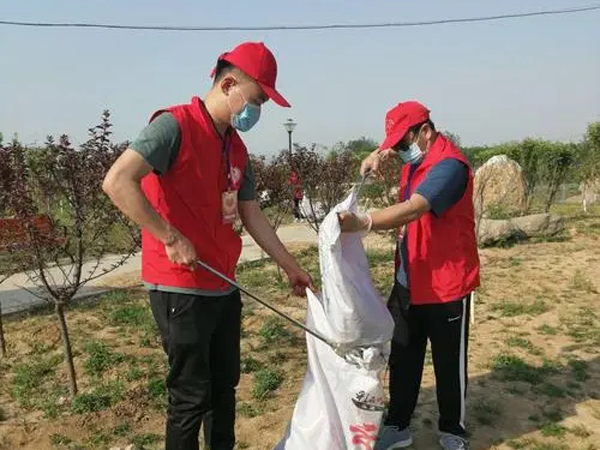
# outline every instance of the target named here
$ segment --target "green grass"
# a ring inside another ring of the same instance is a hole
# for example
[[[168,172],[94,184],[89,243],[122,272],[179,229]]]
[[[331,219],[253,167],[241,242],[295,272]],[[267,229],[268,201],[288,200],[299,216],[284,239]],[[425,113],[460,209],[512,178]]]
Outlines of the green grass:
[[[566,444],[562,443],[548,442],[539,442],[535,441],[529,448],[531,450],[569,450],[569,448]]]
[[[598,292],[595,286],[588,276],[578,269],[577,269],[574,274],[570,284],[570,288],[574,290],[581,291],[588,293],[598,293]]]
[[[556,335],[558,332],[558,328],[554,327],[551,326],[547,324],[543,324],[536,329],[540,334],[549,335]]]
[[[99,341],[92,341],[85,344],[84,350],[88,355],[84,366],[87,374],[93,377],[101,377],[104,373],[115,365],[123,361],[123,355],[114,353],[106,343]]]
[[[161,435],[150,433],[146,434],[142,434],[136,435],[131,438],[131,443],[138,449],[142,450],[146,448],[146,446],[162,441],[163,437]]]
[[[506,443],[506,445],[515,450],[521,450],[526,449],[529,444],[530,443],[526,440],[521,441],[517,440],[511,440]]]
[[[125,422],[123,422],[112,429],[111,432],[114,436],[118,436],[122,437],[127,435],[131,430],[131,426],[129,422],[123,421]]]
[[[561,315],[560,320],[566,327],[566,334],[578,343],[588,343],[590,348],[600,346],[600,320],[594,310],[588,307],[578,309],[576,313],[568,315]]]
[[[540,394],[545,395],[552,398],[562,398],[566,396],[565,389],[559,386],[547,382],[535,387],[533,392]]]
[[[522,261],[521,259],[517,257],[512,256],[510,257],[509,258],[509,263],[511,267],[519,267],[522,265]]]
[[[289,359],[289,355],[287,353],[279,351],[274,352],[269,358],[269,362],[272,364],[277,365],[281,364]]]
[[[557,423],[552,422],[542,425],[540,430],[543,436],[552,437],[562,437],[567,433],[567,428]]]
[[[92,431],[85,441],[85,446],[91,448],[107,448],[110,443],[114,440],[114,436],[96,429],[93,429]]]
[[[506,443],[511,448],[515,450],[569,450],[569,448],[566,444],[562,443],[550,442],[541,442],[535,439],[531,438],[525,438],[518,440],[511,440]]]
[[[485,212],[487,217],[492,220],[506,220],[512,218],[517,214],[515,212],[510,210],[508,206],[502,203],[495,203],[497,204],[492,204],[488,206]]]
[[[253,262],[240,264],[237,269],[236,276],[239,283],[244,286],[250,286],[255,290],[270,288],[278,284],[277,276],[277,272],[274,266],[267,260]]]
[[[30,355],[34,356],[45,355],[55,350],[55,346],[45,343],[35,342],[32,347],[31,352],[30,350]]]
[[[141,332],[140,343],[143,347],[151,347],[155,344],[158,344],[159,336],[158,330],[151,312],[145,304],[128,304],[126,303],[110,311],[107,316],[109,324],[119,328],[122,333],[130,334],[133,328]]]
[[[120,401],[124,391],[124,386],[119,382],[111,382],[97,387],[87,393],[82,393],[74,398],[71,407],[73,412],[77,414],[83,414],[101,411],[106,409]]]
[[[576,381],[583,382],[587,381],[591,377],[588,373],[588,362],[581,360],[569,360],[568,364],[571,370],[572,375]]]
[[[30,361],[15,366],[13,371],[14,375],[12,380],[11,393],[14,399],[24,406],[29,407],[33,406],[39,399],[43,399],[47,394],[43,388],[43,385],[47,384],[49,380],[54,381],[57,367],[62,361],[62,356],[57,354],[46,356],[40,356]]]
[[[263,368],[264,364],[260,361],[250,356],[243,358],[241,362],[241,373],[252,373],[257,371]]]
[[[240,415],[249,418],[258,417],[256,416],[260,415],[260,411],[258,410],[252,405],[248,403],[239,403],[237,407],[237,410]]]
[[[526,350],[533,355],[541,355],[543,354],[542,350],[538,347],[534,346],[528,339],[518,336],[509,336],[505,341],[508,346],[522,348]]]
[[[504,301],[496,303],[491,306],[492,310],[500,312],[503,317],[514,317],[522,315],[527,315],[536,316],[544,313],[552,309],[542,300],[539,299],[532,303],[527,303],[515,301]]]
[[[264,368],[255,373],[254,378],[254,383],[252,391],[253,397],[258,400],[263,400],[269,396],[280,387],[284,380],[283,373],[277,369]]]
[[[151,321],[152,319],[147,307],[139,305],[125,305],[119,307],[108,314],[109,324],[113,326],[127,325],[136,327],[140,327]]]
[[[146,391],[148,396],[152,401],[157,408],[161,408],[167,404],[167,389],[165,379],[162,377],[154,377],[149,380],[146,385]]]
[[[98,305],[101,309],[108,310],[114,310],[115,305],[124,305],[133,303],[137,297],[137,292],[130,290],[125,289],[123,290],[114,290],[102,295],[99,299],[97,304],[90,302],[87,307],[92,308],[96,308]]]
[[[281,319],[274,317],[267,317],[262,327],[260,328],[259,333],[263,341],[263,343],[267,345],[286,342],[290,344],[294,342],[294,336],[284,325]]]
[[[573,435],[584,439],[591,436],[592,433],[583,425],[578,425],[568,429],[569,433],[573,434]]]
[[[473,414],[475,418],[480,425],[490,426],[494,424],[494,420],[502,415],[502,408],[500,403],[494,400],[490,399],[480,399],[474,403],[473,408]]]
[[[6,421],[7,419],[7,415],[4,409],[0,406],[0,422]]]
[[[493,371],[493,376],[504,381],[520,381],[535,385],[542,383],[548,375],[556,372],[557,368],[556,363],[546,360],[542,367],[534,366],[526,362],[520,357],[510,354],[502,353],[494,357],[491,362],[491,367]]]
[[[564,415],[562,411],[557,407],[553,407],[553,408],[547,410],[543,410],[542,413],[543,417],[549,422],[559,422],[564,419]]]
[[[72,441],[69,437],[59,434],[53,434],[49,436],[49,440],[51,444],[53,447],[62,446],[68,445],[72,443]]]
[[[376,265],[393,263],[395,255],[395,250],[393,249],[384,250],[376,249],[368,249],[366,252],[367,257],[371,266]]]
[[[132,363],[132,364],[127,372],[125,376],[126,380],[131,382],[139,379],[143,377],[145,375],[144,374],[137,363]]]

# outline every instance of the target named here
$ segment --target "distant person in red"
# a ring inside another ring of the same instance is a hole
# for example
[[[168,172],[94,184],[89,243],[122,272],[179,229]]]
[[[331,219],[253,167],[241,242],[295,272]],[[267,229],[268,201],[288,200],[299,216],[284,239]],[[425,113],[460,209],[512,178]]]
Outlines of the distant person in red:
[[[304,194],[301,181],[296,171],[292,169],[288,183],[292,188],[293,192],[294,208],[294,216],[296,222],[302,220],[302,217],[300,211],[300,202],[302,201]]]

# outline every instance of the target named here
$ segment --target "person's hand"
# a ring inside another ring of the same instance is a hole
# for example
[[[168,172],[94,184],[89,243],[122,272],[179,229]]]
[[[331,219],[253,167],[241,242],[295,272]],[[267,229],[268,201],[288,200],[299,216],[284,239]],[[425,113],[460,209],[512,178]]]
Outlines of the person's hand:
[[[364,159],[361,164],[360,173],[363,177],[367,172],[375,173],[379,173],[380,163],[388,159],[390,155],[393,150],[387,149],[381,150],[377,149]]]
[[[170,261],[177,264],[190,266],[193,271],[196,268],[197,264],[197,255],[194,246],[188,239],[175,229],[170,229],[170,236],[164,244],[166,253]]]
[[[370,215],[359,215],[352,213],[348,211],[344,211],[338,214],[338,218],[340,226],[341,232],[357,232],[364,231],[369,232],[372,225],[372,220]]]
[[[295,296],[304,296],[306,293],[306,289],[308,288],[314,291],[313,282],[309,274],[300,268],[298,267],[286,272],[289,280],[289,284]]]

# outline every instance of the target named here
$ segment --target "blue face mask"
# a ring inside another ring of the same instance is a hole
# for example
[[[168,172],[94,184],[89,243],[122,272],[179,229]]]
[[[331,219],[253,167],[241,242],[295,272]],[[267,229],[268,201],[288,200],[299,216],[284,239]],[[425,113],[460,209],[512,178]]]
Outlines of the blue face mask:
[[[401,158],[405,163],[410,164],[417,164],[421,162],[423,158],[423,152],[416,142],[410,145],[408,149],[404,151],[400,151],[399,154]]]
[[[420,134],[420,130],[417,135],[417,139],[411,144],[406,148],[400,148],[399,154],[402,160],[407,164],[417,164],[421,162],[424,156],[423,151],[417,143]]]
[[[243,132],[249,131],[259,120],[261,113],[261,107],[255,104],[247,102],[238,87],[238,91],[244,100],[245,101],[244,105],[241,110],[237,113],[232,112],[231,117],[231,125],[237,130]]]

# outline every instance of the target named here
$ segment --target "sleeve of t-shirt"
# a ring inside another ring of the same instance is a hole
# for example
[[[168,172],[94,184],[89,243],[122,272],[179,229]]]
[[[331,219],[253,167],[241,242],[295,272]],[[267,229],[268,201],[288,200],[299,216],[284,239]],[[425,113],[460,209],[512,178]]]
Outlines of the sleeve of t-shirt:
[[[469,173],[468,168],[463,162],[453,158],[449,158],[441,161],[431,168],[426,177],[414,191],[424,197],[428,202],[434,215],[438,217],[461,199],[465,192],[467,186]]]
[[[179,149],[181,141],[181,133],[178,124],[173,114],[166,112],[159,115],[142,130],[137,138],[129,147],[139,153],[154,170],[158,174],[165,174],[172,166],[176,159]]]
[[[255,200],[255,176],[249,157],[248,159],[245,171],[244,178],[241,185],[240,189],[238,192],[238,201],[250,201]]]

